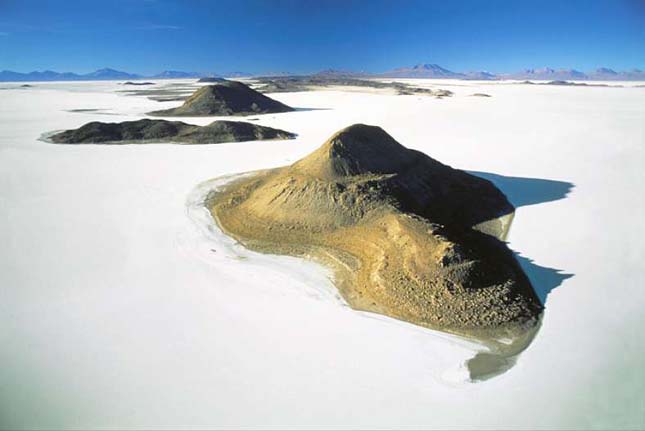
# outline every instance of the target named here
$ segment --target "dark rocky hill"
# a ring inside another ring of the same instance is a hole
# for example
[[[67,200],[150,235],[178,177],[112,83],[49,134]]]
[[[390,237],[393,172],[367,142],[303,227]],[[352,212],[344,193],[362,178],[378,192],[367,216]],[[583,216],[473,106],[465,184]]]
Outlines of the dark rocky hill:
[[[143,119],[136,121],[129,121],[118,123],[91,122],[79,128],[58,133],[49,138],[52,142],[70,144],[84,144],[88,143],[105,144],[146,143],[156,143],[171,142],[187,144],[212,144],[228,142],[236,142],[256,140],[285,139],[294,139],[295,134],[281,130],[244,122],[224,121],[217,121],[205,126],[196,126],[177,121]]]
[[[199,89],[180,106],[176,108],[151,112],[150,115],[161,116],[223,116],[289,112],[295,109],[268,97],[240,82],[226,80],[212,85],[205,86]]]

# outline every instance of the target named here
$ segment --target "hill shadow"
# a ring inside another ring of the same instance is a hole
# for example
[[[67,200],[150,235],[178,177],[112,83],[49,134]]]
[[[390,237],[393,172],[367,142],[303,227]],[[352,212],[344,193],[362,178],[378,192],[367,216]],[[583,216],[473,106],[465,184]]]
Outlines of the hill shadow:
[[[545,305],[547,297],[554,289],[561,285],[563,281],[574,276],[574,274],[564,272],[558,269],[545,267],[535,264],[534,261],[521,255],[517,252],[514,252],[515,257],[518,262],[529,279],[533,288],[542,304]]]
[[[576,185],[569,182],[534,178],[514,177],[476,171],[469,171],[470,174],[486,179],[492,182],[506,195],[508,199],[516,208],[560,200],[566,198]],[[514,252],[516,259],[528,277],[536,293],[542,304],[546,303],[547,296],[565,280],[571,278],[574,274],[563,272],[563,270],[537,265],[533,260],[523,256],[517,252]]]
[[[574,184],[569,182],[543,179],[505,176],[485,172],[473,171],[467,171],[471,174],[488,180],[492,182],[506,195],[508,199],[516,208],[564,199],[571,191],[574,187]]]

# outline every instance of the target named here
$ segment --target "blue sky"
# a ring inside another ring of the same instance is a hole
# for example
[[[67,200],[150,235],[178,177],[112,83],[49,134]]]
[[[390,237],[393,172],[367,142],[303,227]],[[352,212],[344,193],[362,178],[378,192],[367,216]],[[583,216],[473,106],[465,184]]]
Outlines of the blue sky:
[[[23,71],[50,69],[60,71],[87,72],[104,67],[148,74],[170,69],[203,72],[311,72],[328,68],[362,70],[375,72],[420,63],[436,63],[455,71],[487,70],[495,73],[546,66],[587,70],[602,66],[618,69],[645,68],[645,0],[533,1],[403,1],[234,0],[208,1],[170,0],[58,1],[0,0],[0,69]]]

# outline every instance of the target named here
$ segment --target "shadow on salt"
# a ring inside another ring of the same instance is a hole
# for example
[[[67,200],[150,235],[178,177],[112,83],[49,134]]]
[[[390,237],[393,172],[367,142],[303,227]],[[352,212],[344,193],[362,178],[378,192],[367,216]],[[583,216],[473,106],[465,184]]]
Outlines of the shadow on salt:
[[[551,202],[566,198],[571,192],[575,186],[569,182],[544,179],[504,176],[485,172],[469,171],[469,173],[491,181],[504,193],[515,208]],[[542,304],[546,304],[546,300],[549,293],[562,284],[564,280],[573,277],[573,274],[566,273],[559,269],[545,267],[538,265],[531,259],[523,256],[515,251],[515,256],[530,280]]]

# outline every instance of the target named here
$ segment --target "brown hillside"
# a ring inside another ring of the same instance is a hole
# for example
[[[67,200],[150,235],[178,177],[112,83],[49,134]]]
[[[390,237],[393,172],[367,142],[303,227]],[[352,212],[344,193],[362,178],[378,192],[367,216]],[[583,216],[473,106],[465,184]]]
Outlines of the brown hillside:
[[[343,296],[352,307],[384,314],[424,326],[474,337],[515,336],[536,323],[542,308],[528,280],[510,251],[502,241],[514,210],[504,195],[490,182],[442,164],[420,152],[405,148],[380,128],[358,124],[348,127],[335,134],[316,151],[290,166],[262,172],[252,177],[230,184],[225,191],[213,195],[209,203],[211,212],[225,231],[253,249],[266,252],[304,256],[324,263],[334,268],[336,284]]]

